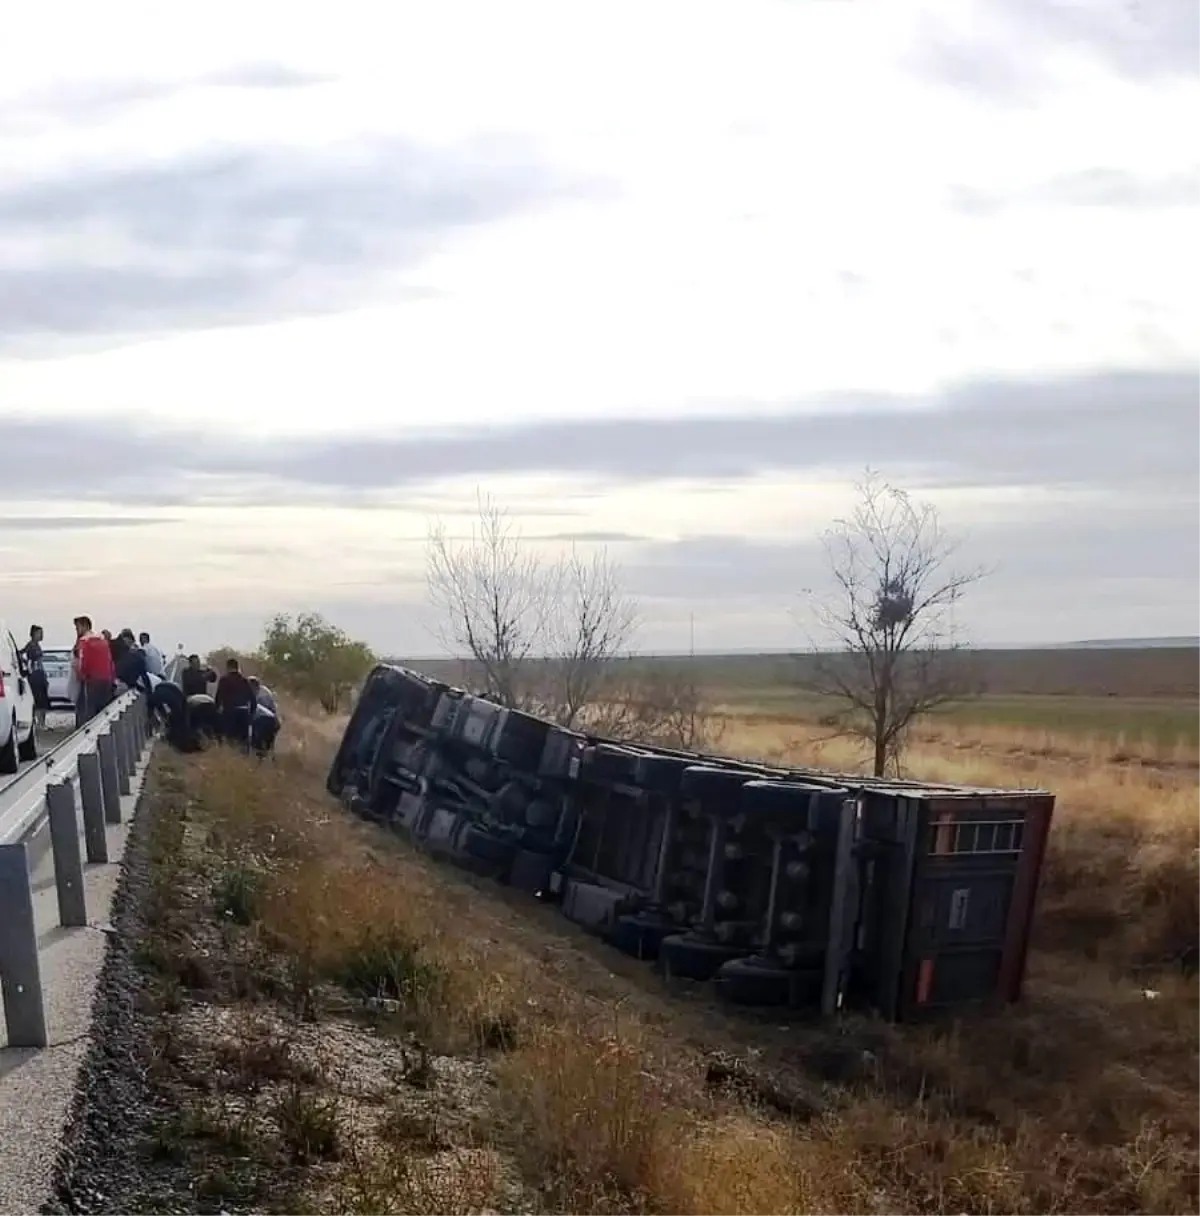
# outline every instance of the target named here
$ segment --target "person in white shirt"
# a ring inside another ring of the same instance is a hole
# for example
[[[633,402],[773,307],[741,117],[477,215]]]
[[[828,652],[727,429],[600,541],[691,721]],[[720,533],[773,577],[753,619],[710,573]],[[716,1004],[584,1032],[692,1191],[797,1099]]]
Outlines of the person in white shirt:
[[[161,651],[152,643],[148,632],[142,631],[139,636],[139,644],[145,655],[146,663],[146,669],[149,674],[161,677],[165,675],[165,661]]]
[[[250,676],[247,680],[255,696],[254,714],[251,725],[251,744],[257,754],[262,757],[273,751],[276,737],[280,727],[281,721],[275,696],[257,677]]]
[[[270,689],[260,681],[258,677],[250,676],[248,681],[255,694],[257,705],[263,707],[278,718],[279,714],[276,697]]]

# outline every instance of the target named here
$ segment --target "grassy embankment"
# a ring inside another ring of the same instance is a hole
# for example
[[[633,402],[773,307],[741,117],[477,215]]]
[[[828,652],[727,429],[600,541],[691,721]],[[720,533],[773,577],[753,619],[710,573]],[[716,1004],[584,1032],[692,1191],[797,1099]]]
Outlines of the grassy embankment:
[[[1117,734],[943,720],[920,733],[907,758],[913,774],[992,785],[1048,786],[1059,796],[1027,999],[1016,1009],[943,1027],[900,1029],[851,1018],[831,1028],[727,1015],[703,992],[668,992],[645,968],[580,935],[554,914],[438,866],[331,807],[320,786],[336,727],[290,718],[290,743],[276,768],[221,755],[164,761],[155,844],[158,903],[144,956],[158,1030],[155,1075],[174,1112],[158,1131],[159,1154],[193,1174],[202,1193],[230,1211],[261,1205],[264,1188],[310,1210],[442,1212],[496,1210],[715,1212],[892,1211],[1196,1211],[1197,986],[1171,963],[1195,946],[1197,931],[1197,754],[1184,741],[1154,742],[1131,715]],[[808,721],[762,714],[762,703],[733,701],[728,687],[712,691],[729,705],[722,749],[848,768],[861,756]],[[713,1054],[749,1078],[731,1086]]]

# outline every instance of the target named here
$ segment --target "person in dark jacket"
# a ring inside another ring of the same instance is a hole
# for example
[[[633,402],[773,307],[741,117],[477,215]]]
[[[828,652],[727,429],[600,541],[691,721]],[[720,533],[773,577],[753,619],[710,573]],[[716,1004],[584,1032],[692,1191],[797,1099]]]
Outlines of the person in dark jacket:
[[[39,624],[30,627],[30,639],[23,648],[30,688],[34,698],[34,715],[37,726],[44,729],[46,725],[46,716],[50,706],[48,679],[45,670],[42,642],[43,638],[43,629]]]
[[[225,673],[218,682],[215,697],[216,708],[220,718],[222,733],[226,739],[248,749],[250,744],[250,732],[256,704],[255,692],[247,679],[240,670],[239,659],[231,657],[227,660]]]
[[[185,697],[208,694],[208,685],[218,680],[217,674],[210,668],[202,664],[199,655],[191,654],[181,674],[181,686]]]
[[[128,688],[138,687],[145,691],[150,692],[146,656],[139,646],[128,648],[115,666],[116,679]]]
[[[149,699],[150,713],[163,722],[166,740],[179,751],[195,750],[189,720],[187,701],[180,687],[167,680],[151,676],[151,689]]]

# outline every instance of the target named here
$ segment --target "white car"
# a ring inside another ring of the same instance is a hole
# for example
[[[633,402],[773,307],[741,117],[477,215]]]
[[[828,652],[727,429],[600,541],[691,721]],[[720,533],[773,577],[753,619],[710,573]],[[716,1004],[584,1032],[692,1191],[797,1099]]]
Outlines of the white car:
[[[70,684],[72,653],[71,648],[43,648],[43,662],[48,685],[48,697],[51,709],[74,709],[74,701],[70,694]]]
[[[16,641],[6,624],[0,619],[0,774],[15,774],[19,769],[21,762],[33,760],[37,758],[37,738],[34,720],[34,699],[25,668],[25,661]]]

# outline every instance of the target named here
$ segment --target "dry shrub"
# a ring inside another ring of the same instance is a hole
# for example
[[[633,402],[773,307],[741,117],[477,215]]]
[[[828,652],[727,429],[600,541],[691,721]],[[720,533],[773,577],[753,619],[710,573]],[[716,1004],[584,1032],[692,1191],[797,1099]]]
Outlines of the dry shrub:
[[[729,1214],[786,1213],[848,1209],[838,1200],[837,1173],[825,1178],[821,1154],[795,1135],[746,1112],[739,1112],[700,1121],[679,1115],[664,1121],[658,1130],[647,1173],[647,1192],[654,1197],[656,1210],[681,1216],[716,1212]]]
[[[505,1188],[504,1167],[497,1153],[487,1148],[446,1149],[423,1157],[414,1157],[401,1152],[371,1150],[341,1175],[323,1210],[384,1216],[464,1216],[494,1210]]]
[[[647,1199],[646,1186],[658,1132],[669,1100],[647,1057],[646,1047],[634,1028],[615,1023],[605,1030],[566,1020],[565,1009],[557,1022],[539,1027],[528,1036],[525,1045],[500,1064],[500,1075],[512,1094],[521,1126],[520,1133],[533,1170],[554,1181],[563,1210],[628,1210],[624,1205],[631,1202],[634,1210]]]
[[[1138,843],[1130,860],[1131,878],[1124,892],[1122,912],[1131,954],[1155,964],[1178,962],[1193,971],[1197,965],[1198,937],[1200,930],[1200,843],[1197,839],[1197,821],[1194,815],[1188,822],[1178,824],[1181,830],[1168,836],[1157,834]]]

